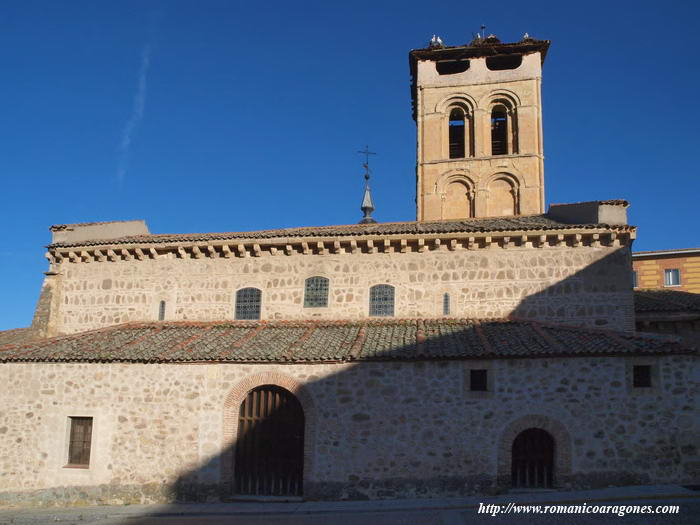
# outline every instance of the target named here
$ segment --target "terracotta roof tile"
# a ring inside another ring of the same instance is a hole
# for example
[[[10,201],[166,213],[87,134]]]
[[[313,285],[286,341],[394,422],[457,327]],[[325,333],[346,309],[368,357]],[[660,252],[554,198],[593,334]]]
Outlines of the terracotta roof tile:
[[[98,239],[76,242],[54,243],[49,248],[84,246],[131,244],[147,244],[189,242],[208,242],[220,240],[272,239],[299,237],[373,236],[371,235],[472,233],[510,231],[539,231],[573,229],[594,229],[598,228],[633,229],[629,226],[611,226],[603,224],[569,224],[556,221],[543,214],[522,216],[437,221],[339,225],[312,227],[304,227],[242,232],[201,233],[179,234],[151,234],[130,236],[113,239]]]
[[[29,327],[25,328],[20,328],[0,331],[0,347],[7,344],[21,343],[30,341],[35,338],[35,333],[33,329]]]
[[[658,312],[673,312],[700,313],[700,294],[686,292],[673,290],[649,289],[640,289],[634,291],[635,308],[635,313]]]
[[[147,363],[208,362],[244,362],[248,363],[291,362],[303,363],[360,360],[411,360],[562,356],[664,353],[697,353],[696,349],[686,346],[676,337],[651,334],[631,334],[555,325],[544,325],[521,321],[478,321],[466,319],[396,320],[398,319],[362,321],[310,321],[185,323],[171,322],[126,324],[103,329],[29,343],[6,344],[0,347],[0,362],[138,362]]]

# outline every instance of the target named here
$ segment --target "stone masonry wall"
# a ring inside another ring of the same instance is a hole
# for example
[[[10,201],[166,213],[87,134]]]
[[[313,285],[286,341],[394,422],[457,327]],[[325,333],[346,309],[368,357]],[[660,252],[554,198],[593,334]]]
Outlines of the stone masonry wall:
[[[64,261],[58,268],[58,275],[50,275],[53,298],[48,325],[55,333],[72,333],[132,321],[156,321],[160,301],[166,301],[165,320],[233,320],[236,289],[250,286],[262,289],[262,319],[359,319],[368,317],[370,286],[387,283],[396,287],[395,317],[442,317],[443,294],[450,293],[451,316],[478,318],[516,317],[633,330],[633,301],[628,247],[575,247],[565,246],[540,248],[521,247],[450,251],[443,249],[421,253],[304,255],[300,254],[241,258],[179,259],[174,253],[160,254],[156,259],[78,263]],[[303,308],[304,279],[316,274],[330,279],[329,305],[325,308]]]
[[[235,445],[236,411],[247,392],[259,384],[278,384],[296,393],[304,408],[306,420],[305,498],[342,498],[423,497],[492,492],[509,485],[511,440],[521,431],[531,427],[545,428],[556,440],[555,485],[562,487],[592,487],[628,483],[696,483],[700,474],[700,420],[697,401],[700,380],[698,359],[689,356],[645,357],[642,361],[653,365],[655,388],[632,389],[629,371],[640,358],[576,358],[427,362],[389,362],[303,365],[49,364],[12,363],[0,365],[0,504],[129,503],[183,499],[213,499],[229,494],[231,463],[231,447]],[[88,469],[66,468],[69,416],[93,416],[92,460]],[[470,393],[467,386],[470,367],[490,369],[491,392]]]

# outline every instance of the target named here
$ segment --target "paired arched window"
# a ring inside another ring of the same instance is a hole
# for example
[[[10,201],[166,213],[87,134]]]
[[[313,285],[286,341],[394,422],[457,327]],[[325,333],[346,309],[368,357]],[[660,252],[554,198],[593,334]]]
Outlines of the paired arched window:
[[[505,102],[498,102],[492,107],[491,114],[491,155],[504,155],[517,153],[517,127],[515,117],[515,113],[510,105]]]
[[[307,308],[328,307],[329,279],[319,276],[308,277],[305,281],[304,298],[304,307]]]
[[[449,154],[449,158],[463,158],[473,155],[471,118],[467,110],[462,107],[454,107],[449,111],[448,128]]]
[[[393,286],[384,284],[381,284],[370,287],[369,315],[375,317],[392,317],[394,313],[395,290]]]
[[[495,156],[514,154],[518,153],[516,104],[508,98],[504,97],[495,99],[490,102],[488,116],[490,124],[490,141],[485,145],[483,154]],[[475,156],[475,145],[474,138],[477,134],[475,128],[473,114],[466,103],[460,103],[447,106],[446,112],[447,142],[447,154],[450,159],[466,158]]]
[[[261,313],[261,299],[262,291],[256,288],[249,287],[241,289],[236,292],[235,313],[235,320],[256,320],[260,319]]]

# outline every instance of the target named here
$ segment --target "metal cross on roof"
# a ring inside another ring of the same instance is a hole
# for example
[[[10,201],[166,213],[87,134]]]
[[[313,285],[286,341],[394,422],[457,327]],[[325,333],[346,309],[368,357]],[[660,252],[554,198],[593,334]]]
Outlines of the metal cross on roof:
[[[376,153],[369,151],[368,146],[366,146],[364,151],[358,151],[358,153],[365,155],[366,159],[363,165],[365,172],[364,176],[365,180],[365,186],[361,209],[364,215],[359,224],[373,224],[377,221],[371,217],[371,213],[375,210],[372,199],[369,184],[370,173],[369,172],[369,155],[376,155]]]
[[[376,153],[374,152],[369,151],[368,146],[366,146],[364,151],[358,151],[358,153],[363,154],[365,155],[366,159],[364,163],[363,162],[363,166],[365,169],[365,180],[369,180],[369,155],[376,155]]]

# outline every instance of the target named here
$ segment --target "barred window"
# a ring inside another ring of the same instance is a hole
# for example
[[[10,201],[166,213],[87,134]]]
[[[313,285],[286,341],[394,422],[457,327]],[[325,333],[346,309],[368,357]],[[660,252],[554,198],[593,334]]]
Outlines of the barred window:
[[[445,316],[450,315],[450,297],[449,293],[444,293],[443,298],[443,315]]]
[[[256,320],[260,319],[261,309],[261,290],[252,287],[240,289],[236,293],[235,316],[235,320]]]
[[[315,276],[306,279],[305,283],[304,300],[304,308],[328,307],[329,279],[319,276]]]
[[[92,429],[93,417],[70,417],[70,431],[68,461],[68,466],[76,466],[85,467],[89,466],[90,460]]]
[[[160,301],[159,305],[158,320],[162,322],[165,318],[165,311],[166,305],[165,301]]]
[[[382,284],[380,285],[376,285],[370,288],[370,304],[369,315],[379,317],[390,317],[394,315],[394,299],[395,291],[393,286]]]

